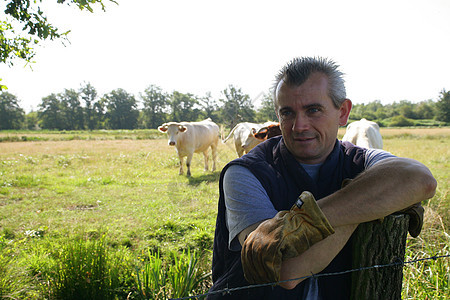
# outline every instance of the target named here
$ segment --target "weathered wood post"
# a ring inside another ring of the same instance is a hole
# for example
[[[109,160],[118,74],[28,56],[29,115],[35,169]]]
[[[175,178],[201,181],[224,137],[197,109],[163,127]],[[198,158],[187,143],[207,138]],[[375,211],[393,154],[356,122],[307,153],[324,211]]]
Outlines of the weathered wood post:
[[[376,221],[364,223],[359,225],[354,234],[352,246],[353,258],[353,268],[355,269],[403,261],[405,256],[406,240],[408,231],[409,215],[399,214],[386,216],[383,221]],[[403,272],[403,265],[398,265],[391,267],[375,268],[352,273],[352,285],[351,300],[358,300],[401,299]]]

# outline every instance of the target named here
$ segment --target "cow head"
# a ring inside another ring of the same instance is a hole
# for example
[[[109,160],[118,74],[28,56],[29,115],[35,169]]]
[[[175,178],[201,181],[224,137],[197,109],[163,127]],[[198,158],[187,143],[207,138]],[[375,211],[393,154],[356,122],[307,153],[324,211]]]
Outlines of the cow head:
[[[257,131],[253,128],[252,127],[253,136],[257,139],[262,140],[262,141],[270,138],[276,136],[281,135],[281,131],[280,126],[279,124],[275,125],[271,125],[264,127],[263,127]]]
[[[254,128],[252,128],[253,135],[256,139],[260,140],[264,140],[267,139],[268,129],[268,127],[264,127],[256,131],[256,129]]]
[[[168,122],[170,123],[165,123],[158,127],[158,130],[163,133],[167,133],[169,138],[168,144],[171,146],[175,146],[177,144],[178,134],[186,132],[187,128],[183,125],[179,123],[173,122]]]

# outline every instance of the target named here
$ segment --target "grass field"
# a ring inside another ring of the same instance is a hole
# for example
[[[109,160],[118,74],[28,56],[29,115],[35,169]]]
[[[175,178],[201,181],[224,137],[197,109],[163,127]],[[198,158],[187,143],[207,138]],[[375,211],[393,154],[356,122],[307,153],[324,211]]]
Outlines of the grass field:
[[[72,249],[73,241],[101,241],[111,260],[119,259],[115,266],[124,265],[119,277],[121,290],[109,298],[150,298],[141,293],[136,275],[155,253],[159,253],[166,264],[174,264],[177,259],[170,258],[172,252],[195,251],[200,255],[198,267],[200,273],[205,275],[209,271],[218,197],[218,180],[221,168],[236,156],[231,142],[219,145],[218,170],[214,172],[203,172],[203,156],[195,153],[191,168],[192,178],[178,175],[178,160],[174,149],[168,146],[165,136],[151,131],[47,132],[41,134],[34,132],[0,132],[0,180],[0,272],[4,275],[0,282],[0,297],[42,299],[56,298],[51,282],[56,276],[54,271],[67,249]],[[425,203],[425,222],[422,234],[416,239],[408,239],[407,260],[450,254],[449,222],[449,207],[450,128],[395,129],[383,128],[384,149],[396,155],[417,159],[429,167],[438,181],[436,196]],[[450,299],[450,262],[447,258],[434,261],[428,261],[405,266],[403,299]],[[210,281],[206,280],[197,288],[197,292],[205,291]]]

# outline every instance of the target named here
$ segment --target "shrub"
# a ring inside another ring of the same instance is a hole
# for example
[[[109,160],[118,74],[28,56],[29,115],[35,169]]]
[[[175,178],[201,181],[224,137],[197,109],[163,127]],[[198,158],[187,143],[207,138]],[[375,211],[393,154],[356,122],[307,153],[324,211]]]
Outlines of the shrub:
[[[408,119],[402,115],[397,115],[391,119],[390,126],[392,127],[396,127],[413,126],[414,124],[414,122]]]

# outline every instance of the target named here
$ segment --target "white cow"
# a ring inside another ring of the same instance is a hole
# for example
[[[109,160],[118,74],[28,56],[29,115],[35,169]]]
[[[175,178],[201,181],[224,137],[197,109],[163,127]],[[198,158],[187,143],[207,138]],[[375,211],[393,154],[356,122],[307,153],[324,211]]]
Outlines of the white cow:
[[[229,134],[222,142],[224,143],[233,136],[237,155],[240,157],[246,153],[247,153],[257,145],[263,141],[254,137],[253,133],[257,131],[261,128],[273,124],[277,124],[279,123],[269,121],[263,124],[245,122],[239,123],[231,130]]]
[[[175,147],[179,157],[180,163],[180,168],[179,175],[183,174],[183,161],[185,156],[187,156],[186,164],[187,168],[187,175],[191,177],[190,167],[191,161],[194,153],[203,153],[205,161],[205,171],[208,171],[208,150],[211,146],[213,163],[212,171],[216,170],[216,158],[219,135],[219,126],[213,122],[210,118],[209,118],[200,122],[173,122],[165,123],[158,127],[158,131],[165,133],[167,132],[169,137],[168,144]]]
[[[341,141],[348,141],[358,146],[366,148],[372,148],[383,149],[383,143],[382,138],[378,124],[374,122],[366,120],[365,117],[359,121],[351,122],[347,127],[346,132],[343,137]]]

